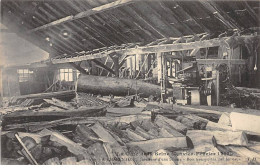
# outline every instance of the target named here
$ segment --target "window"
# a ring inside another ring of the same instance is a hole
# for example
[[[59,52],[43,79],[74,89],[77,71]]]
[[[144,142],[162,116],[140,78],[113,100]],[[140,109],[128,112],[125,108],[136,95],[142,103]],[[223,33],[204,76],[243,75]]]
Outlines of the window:
[[[19,76],[19,82],[24,82],[28,81],[33,78],[33,71],[31,71],[28,69],[18,69],[17,72]]]
[[[73,81],[73,69],[61,69],[59,70],[60,80],[63,81],[63,80],[66,81]]]

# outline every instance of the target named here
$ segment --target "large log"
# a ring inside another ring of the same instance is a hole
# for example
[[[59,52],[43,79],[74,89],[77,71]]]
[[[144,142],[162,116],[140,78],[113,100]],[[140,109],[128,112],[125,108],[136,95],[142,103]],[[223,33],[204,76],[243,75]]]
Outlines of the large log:
[[[232,124],[232,129],[237,130],[243,130],[255,134],[259,135],[260,133],[260,115],[245,114],[233,112],[230,114],[231,126]]]
[[[176,137],[182,137],[183,135],[183,134],[179,132],[165,121],[164,119],[165,118],[161,116],[159,115],[158,115],[155,120],[154,122],[158,127],[166,129],[168,132]]]
[[[168,125],[179,132],[185,135],[187,131],[187,127],[181,123],[171,119],[165,117],[161,115],[157,115],[155,120],[158,119],[160,119],[166,123],[168,124],[166,125]]]
[[[98,76],[85,75],[81,75],[78,80],[77,83],[77,91],[80,92],[92,93],[94,94],[109,95],[111,94],[117,96],[125,96],[129,94],[132,95],[136,94],[140,94],[142,98],[143,97],[148,97],[151,95],[160,96],[161,92],[161,90],[160,86],[144,82],[139,80],[129,79],[124,79],[108,77]],[[172,93],[172,89],[167,89],[167,90],[170,96]]]
[[[182,116],[178,116],[176,119],[176,121],[178,121],[185,125],[190,129],[205,129],[206,126],[208,122],[208,120],[197,116],[195,115],[184,115]]]
[[[188,147],[187,141],[186,138],[188,137],[182,136],[184,137],[180,137],[164,138],[159,138],[145,141],[133,142],[127,143],[127,146],[131,147],[136,146],[137,146],[143,150],[145,152],[153,152],[157,151],[161,149],[175,148],[176,149],[187,149]]]
[[[239,132],[225,131],[224,132],[220,131],[212,131],[214,136],[214,141],[219,145],[229,145],[244,146],[248,146],[248,140],[245,133],[240,131]]]

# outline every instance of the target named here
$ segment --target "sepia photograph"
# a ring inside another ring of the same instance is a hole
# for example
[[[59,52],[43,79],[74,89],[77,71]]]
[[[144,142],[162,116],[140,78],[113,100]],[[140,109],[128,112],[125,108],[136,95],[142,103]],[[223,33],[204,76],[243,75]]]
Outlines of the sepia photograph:
[[[255,0],[0,0],[0,134],[0,165],[150,165],[260,165],[260,0]]]

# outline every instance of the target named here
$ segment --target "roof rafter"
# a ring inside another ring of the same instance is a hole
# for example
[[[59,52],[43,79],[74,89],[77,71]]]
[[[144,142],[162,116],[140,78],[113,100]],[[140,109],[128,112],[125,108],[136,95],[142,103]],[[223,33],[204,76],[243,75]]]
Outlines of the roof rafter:
[[[112,9],[125,5],[129,4],[137,0],[118,0],[114,2],[113,2],[90,9],[79,13],[73,16],[74,15],[67,16],[60,19],[54,21],[41,26],[28,31],[27,33],[31,33],[39,30],[46,29],[46,28],[54,26],[67,22],[82,18],[99,13],[107,10]]]
[[[115,53],[113,52],[120,53],[126,55],[132,55],[137,53],[140,54],[150,53],[165,52],[182,51],[196,49],[202,48],[215,47],[220,46],[223,42],[223,40],[226,40],[231,37],[224,37],[220,39],[218,38],[207,40],[190,42],[188,43],[181,43],[167,44],[148,46],[144,46],[129,48],[113,49],[105,51],[103,51],[93,54],[85,54],[81,56],[69,58],[54,58],[50,61],[54,64],[64,63],[69,62],[75,62],[85,60],[97,59],[98,58],[107,57],[109,53]],[[260,36],[257,36],[250,35],[246,36],[238,36],[237,39],[242,40],[246,38],[260,38]]]

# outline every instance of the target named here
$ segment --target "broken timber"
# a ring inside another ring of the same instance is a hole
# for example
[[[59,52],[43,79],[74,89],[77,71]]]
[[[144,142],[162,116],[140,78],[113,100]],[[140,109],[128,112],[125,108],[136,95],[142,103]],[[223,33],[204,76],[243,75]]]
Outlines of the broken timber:
[[[92,107],[88,108],[76,109],[71,110],[51,111],[31,111],[15,112],[8,114],[6,114],[3,118],[3,123],[1,124],[5,125],[11,123],[23,123],[24,121],[28,122],[39,121],[48,121],[52,120],[65,118],[72,117],[88,117],[103,116],[106,114],[106,110],[105,107]]]

